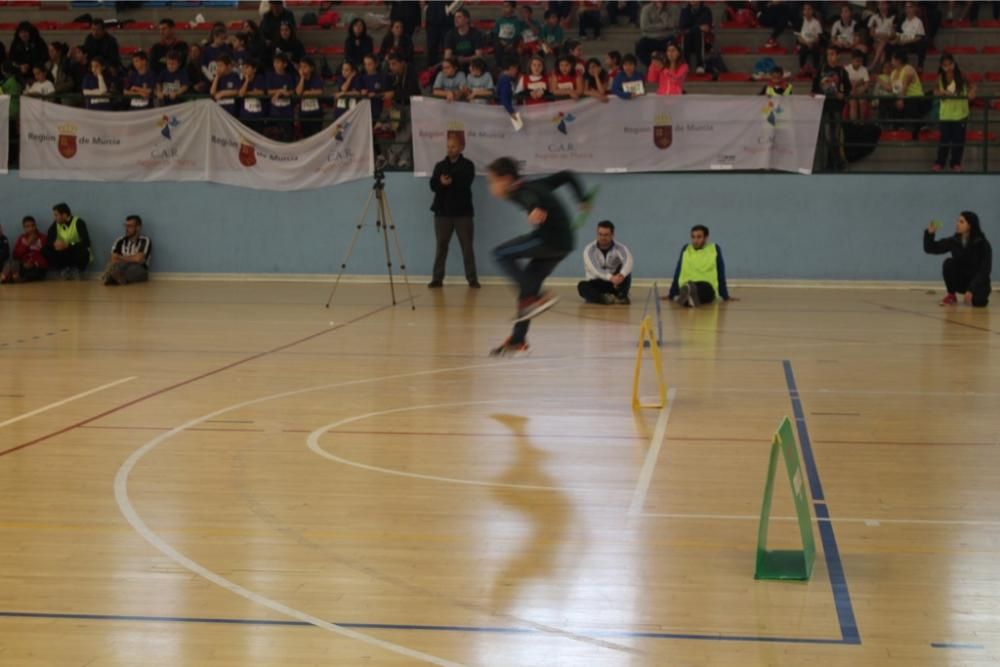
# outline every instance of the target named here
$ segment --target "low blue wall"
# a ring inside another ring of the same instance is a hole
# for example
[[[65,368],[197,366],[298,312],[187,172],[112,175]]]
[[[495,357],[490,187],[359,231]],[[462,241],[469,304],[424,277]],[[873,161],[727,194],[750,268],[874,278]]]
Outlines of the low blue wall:
[[[729,273],[735,279],[933,280],[939,276],[939,261],[922,255],[921,232],[931,218],[944,220],[948,229],[961,209],[978,211],[988,236],[1000,238],[997,210],[999,181],[995,176],[951,175],[888,176],[854,175],[834,176],[687,174],[588,176],[586,182],[602,188],[592,220],[611,219],[618,227],[618,237],[634,251],[637,277],[669,277],[679,249],[693,223],[707,223],[715,240],[724,247]],[[0,222],[9,238],[17,234],[21,215],[32,214],[47,228],[53,204],[65,200],[88,224],[102,265],[127,213],[140,213],[154,242],[154,270],[174,272],[295,273],[336,273],[372,184],[365,180],[326,190],[295,193],[276,193],[209,184],[158,183],[154,184],[22,181],[15,173],[0,177],[0,195],[4,204]],[[388,174],[387,192],[411,274],[429,275],[434,249],[428,180],[407,174]],[[528,231],[523,214],[512,205],[490,199],[481,177],[475,185],[477,255],[482,276],[497,275],[488,250],[508,237]],[[347,270],[353,274],[384,274],[382,246],[373,230],[365,230]],[[463,275],[456,241],[447,266],[450,276]],[[581,272],[579,261],[566,261],[556,275],[571,276]]]

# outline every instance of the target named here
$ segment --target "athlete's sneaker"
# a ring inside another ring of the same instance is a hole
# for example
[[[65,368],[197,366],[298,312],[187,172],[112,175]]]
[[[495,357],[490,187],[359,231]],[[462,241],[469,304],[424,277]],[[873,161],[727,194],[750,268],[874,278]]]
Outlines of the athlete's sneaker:
[[[616,298],[615,302],[619,305],[630,305],[631,303],[630,298],[626,295],[624,296],[620,296]]]
[[[612,305],[616,303],[616,297],[612,294],[603,294],[600,296],[601,302],[605,305]]]
[[[941,301],[939,305],[944,306],[948,306],[957,304],[958,300],[956,295],[953,293],[948,293]]]
[[[528,344],[524,342],[518,344],[512,343],[509,337],[504,343],[490,351],[489,357],[516,357],[526,355],[529,350]]]
[[[694,306],[692,295],[693,285],[689,282],[680,286],[676,299],[676,303],[681,306],[690,307]]]
[[[558,302],[558,298],[549,291],[537,297],[529,297],[520,301],[517,315],[514,320],[515,323],[529,320],[554,306]]]

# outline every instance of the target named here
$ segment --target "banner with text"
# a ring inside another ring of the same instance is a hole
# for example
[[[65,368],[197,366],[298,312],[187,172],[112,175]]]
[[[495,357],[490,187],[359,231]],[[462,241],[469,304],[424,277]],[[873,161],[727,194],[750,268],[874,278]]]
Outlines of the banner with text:
[[[0,174],[8,174],[9,144],[9,128],[10,106],[10,97],[3,94],[0,98]]]
[[[20,113],[21,121],[20,173],[23,178],[98,181],[207,181],[268,190],[299,190],[319,188],[372,175],[374,163],[371,118],[367,102],[361,103],[316,135],[295,143],[282,143],[265,137],[246,127],[212,101],[200,100],[158,109],[122,112],[90,111],[22,97]]]
[[[630,100],[611,99],[605,103],[592,99],[519,107],[524,127],[517,132],[507,112],[500,106],[448,102],[430,98],[412,98],[415,176],[428,175],[443,156],[449,136],[464,142],[464,152],[481,174],[490,161],[504,155],[523,161],[526,173],[548,173],[564,169],[595,173],[722,170],[778,170],[811,174],[824,99],[807,96],[776,97],[713,95],[687,95],[683,96],[645,96]]]

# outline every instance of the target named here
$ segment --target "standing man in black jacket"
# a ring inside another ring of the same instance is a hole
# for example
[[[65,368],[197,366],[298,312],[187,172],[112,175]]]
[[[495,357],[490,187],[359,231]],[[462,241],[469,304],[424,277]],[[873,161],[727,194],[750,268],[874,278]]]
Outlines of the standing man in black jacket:
[[[447,255],[452,234],[457,233],[463,256],[466,278],[470,287],[479,288],[473,243],[473,219],[474,213],[471,188],[475,175],[474,164],[462,155],[463,142],[457,137],[452,136],[447,139],[447,157],[436,164],[429,185],[435,195],[431,209],[435,215],[435,229],[437,245],[430,288],[440,288],[443,284]]]
[[[981,228],[979,217],[975,212],[963,211],[956,222],[956,233],[952,236],[936,241],[937,223],[931,223],[924,235],[924,249],[926,253],[938,255],[951,253],[951,257],[945,260],[943,267],[943,273],[947,294],[939,305],[948,306],[958,304],[957,293],[963,294],[965,303],[978,307],[987,307],[991,288],[992,249]]]

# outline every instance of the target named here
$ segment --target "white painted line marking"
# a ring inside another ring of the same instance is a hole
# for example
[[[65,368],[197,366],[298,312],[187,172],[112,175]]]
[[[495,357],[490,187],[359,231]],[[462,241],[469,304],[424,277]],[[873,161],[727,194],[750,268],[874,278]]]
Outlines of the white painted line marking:
[[[670,388],[667,394],[667,405],[661,411],[656,424],[648,452],[637,483],[628,512],[628,516],[637,516],[641,514],[652,478],[661,447],[665,436],[676,394],[676,388]]]
[[[138,376],[131,376],[114,381],[77,394],[9,419],[0,423],[0,429],[9,425],[37,415],[79,399],[118,385],[134,380]]]

